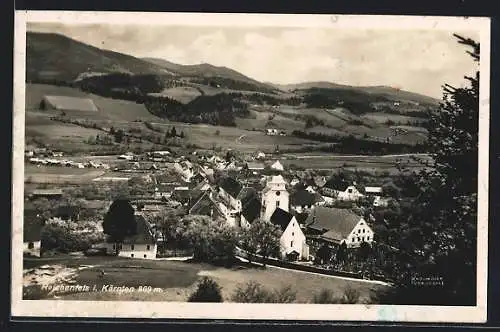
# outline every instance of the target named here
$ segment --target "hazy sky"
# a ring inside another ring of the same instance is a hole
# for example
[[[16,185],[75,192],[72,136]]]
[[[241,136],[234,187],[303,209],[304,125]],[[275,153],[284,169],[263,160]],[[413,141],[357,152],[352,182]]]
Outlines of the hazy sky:
[[[55,32],[98,47],[128,54],[138,57],[155,57],[182,64],[209,63],[218,66],[226,66],[257,80],[282,84],[312,81],[325,81],[353,85],[387,85],[440,98],[442,94],[441,86],[444,82],[458,86],[462,84],[464,74],[471,75],[478,67],[466,52],[467,48],[457,42],[450,31],[436,31],[352,30],[328,28],[254,28],[173,26],[115,25],[70,25],[30,23],[27,31]],[[476,33],[471,32],[465,35],[479,40]]]

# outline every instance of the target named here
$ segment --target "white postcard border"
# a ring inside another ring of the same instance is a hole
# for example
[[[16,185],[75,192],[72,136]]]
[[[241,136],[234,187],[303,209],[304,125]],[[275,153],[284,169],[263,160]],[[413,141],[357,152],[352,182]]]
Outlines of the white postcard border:
[[[15,15],[14,67],[13,151],[12,217],[12,255],[11,314],[15,317],[145,318],[235,319],[270,320],[315,320],[432,322],[480,323],[486,321],[487,310],[488,186],[489,148],[490,39],[490,18],[394,16],[355,15],[305,15],[259,14],[157,13],[112,12],[17,11]],[[24,131],[26,43],[26,22],[79,23],[83,24],[96,23],[123,24],[128,21],[137,24],[149,24],[213,26],[260,26],[329,27],[345,29],[443,29],[458,32],[465,30],[480,30],[481,54],[479,142],[478,213],[477,307],[445,306],[350,305],[288,304],[238,304],[230,303],[212,304],[177,302],[58,301],[48,300],[22,300],[22,274],[24,165]]]

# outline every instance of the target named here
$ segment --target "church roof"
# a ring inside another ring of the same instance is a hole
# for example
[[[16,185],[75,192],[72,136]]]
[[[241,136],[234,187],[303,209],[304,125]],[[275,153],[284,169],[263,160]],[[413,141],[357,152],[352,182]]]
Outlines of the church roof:
[[[281,230],[284,231],[290,222],[294,217],[291,213],[287,212],[286,211],[279,208],[276,208],[270,219],[270,222],[276,225],[280,226]]]

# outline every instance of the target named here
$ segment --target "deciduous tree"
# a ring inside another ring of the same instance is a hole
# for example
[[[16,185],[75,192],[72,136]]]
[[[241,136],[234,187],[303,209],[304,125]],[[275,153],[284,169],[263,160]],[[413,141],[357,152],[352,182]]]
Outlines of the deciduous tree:
[[[105,214],[103,222],[103,232],[108,235],[111,241],[115,242],[116,254],[119,254],[119,244],[127,237],[137,233],[137,226],[134,214],[134,209],[128,200],[119,199],[114,201],[111,205],[107,213]]]

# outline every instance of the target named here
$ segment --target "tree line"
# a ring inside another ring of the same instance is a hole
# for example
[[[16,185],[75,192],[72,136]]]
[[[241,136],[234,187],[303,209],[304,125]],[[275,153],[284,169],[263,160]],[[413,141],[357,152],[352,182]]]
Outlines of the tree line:
[[[317,147],[316,150],[327,152],[351,154],[372,154],[405,153],[422,153],[426,151],[426,144],[417,143],[413,145],[400,143],[392,143],[388,138],[386,142],[384,142],[366,139],[361,139],[357,138],[352,135],[347,136],[333,135],[329,135],[321,133],[311,132],[306,132],[298,130],[294,130],[291,135],[301,138],[328,143],[335,143],[325,146]]]

